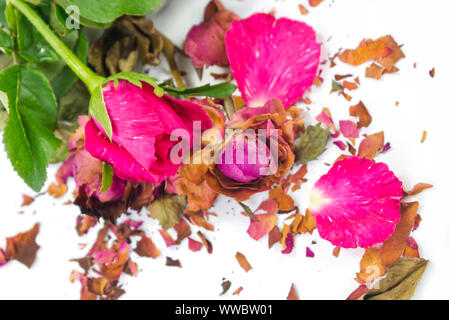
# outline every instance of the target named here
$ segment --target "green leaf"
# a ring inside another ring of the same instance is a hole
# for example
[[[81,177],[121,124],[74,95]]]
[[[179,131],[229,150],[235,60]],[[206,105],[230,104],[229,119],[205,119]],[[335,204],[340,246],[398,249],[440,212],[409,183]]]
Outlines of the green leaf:
[[[171,93],[183,96],[205,96],[215,98],[220,98],[224,99],[230,96],[234,93],[237,88],[236,86],[228,82],[227,82],[216,85],[207,84],[203,86],[192,88],[179,89],[167,86],[163,86],[164,90]]]
[[[0,48],[4,49],[5,51],[8,55],[11,54],[12,51],[11,51],[14,47],[14,43],[13,39],[10,34],[1,29],[0,30]]]
[[[179,222],[179,216],[181,211],[185,208],[186,204],[186,197],[177,195],[164,195],[151,203],[148,207],[151,217],[159,220],[159,222],[163,229],[167,230],[175,225]]]
[[[258,222],[258,220],[256,216],[255,216],[253,212],[248,206],[243,203],[239,201],[238,200],[239,205],[243,208],[246,213],[250,218],[252,220],[256,222]]]
[[[319,123],[315,126],[309,126],[306,131],[301,137],[295,149],[296,159],[296,163],[304,164],[310,161],[315,160],[326,150],[326,146],[329,138],[329,131],[322,128]]]
[[[58,114],[56,101],[50,85],[45,76],[38,70],[28,65],[16,65],[0,72],[0,89],[7,97],[6,105],[10,116],[6,126],[3,139],[7,153],[15,170],[33,190],[39,192],[46,180],[46,168],[53,153],[58,147],[60,142],[53,134],[56,127]]]
[[[103,97],[102,91],[102,87],[98,87],[92,92],[89,106],[89,110],[91,114],[98,122],[103,128],[108,137],[111,139],[112,135],[112,126]]]
[[[145,15],[150,13],[159,7],[163,0],[118,0],[58,0],[56,1],[65,8],[73,5],[79,8],[81,17],[90,21],[101,24],[106,24],[111,23],[119,17],[125,14],[132,15]]]
[[[3,28],[8,27],[8,23],[7,22],[5,13],[6,7],[6,0],[0,0],[0,28]]]
[[[342,85],[334,80],[332,82],[332,86],[331,93],[338,92],[338,91],[342,91],[343,89]]]
[[[102,186],[100,192],[100,193],[104,193],[106,191],[112,186],[114,173],[113,169],[106,163],[103,163],[102,178]]]
[[[52,27],[60,36],[64,36],[68,34],[70,32],[69,31],[66,25],[66,21],[68,17],[68,16],[64,9],[58,5],[54,2],[51,3],[50,15],[49,20]]]
[[[417,286],[422,277],[425,270],[429,262],[428,260],[417,258],[403,258],[387,268],[387,273],[386,278],[382,279],[378,284],[378,287],[371,290],[364,296],[363,300],[408,300],[412,298],[415,292]]]
[[[17,24],[17,40],[18,52],[21,58],[29,62],[37,64],[50,63],[57,61],[60,59],[57,53],[51,47],[48,43],[43,37],[34,27],[23,14],[19,14]]]
[[[141,88],[142,88],[142,86],[141,82],[144,82],[150,85],[154,88],[154,92],[158,97],[162,97],[164,94],[164,89],[160,87],[157,83],[155,79],[143,74],[132,72],[122,72],[113,75],[106,79],[105,84],[113,80],[116,86],[117,80],[125,80]]]

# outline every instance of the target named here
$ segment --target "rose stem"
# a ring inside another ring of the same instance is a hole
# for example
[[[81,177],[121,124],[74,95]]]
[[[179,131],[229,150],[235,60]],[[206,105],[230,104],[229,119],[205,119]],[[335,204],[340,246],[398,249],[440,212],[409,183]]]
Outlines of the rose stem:
[[[31,23],[41,34],[50,45],[79,78],[85,83],[91,93],[105,80],[103,78],[94,72],[79,59],[59,38],[49,27],[43,19],[27,4],[22,0],[7,0],[16,8],[23,14],[24,14]]]

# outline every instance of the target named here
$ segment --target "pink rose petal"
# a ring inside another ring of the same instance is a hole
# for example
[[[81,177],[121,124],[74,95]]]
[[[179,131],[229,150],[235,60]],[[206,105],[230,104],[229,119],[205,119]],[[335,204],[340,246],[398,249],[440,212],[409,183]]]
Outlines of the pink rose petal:
[[[191,251],[195,252],[200,251],[203,245],[202,243],[194,240],[189,237],[188,240],[188,246]]]
[[[292,252],[294,245],[294,239],[292,233],[288,233],[285,240],[286,246],[286,248],[280,252],[282,252],[282,254],[290,254]]]
[[[353,122],[348,120],[344,120],[339,122],[340,126],[340,130],[345,138],[358,138],[359,136],[359,130],[356,123]]]
[[[333,144],[335,144],[339,149],[343,151],[346,150],[346,144],[342,141],[338,140],[340,141],[334,141]]]
[[[315,257],[315,255],[313,251],[308,247],[306,247],[306,257],[311,258]]]
[[[251,219],[250,225],[247,231],[247,232],[251,237],[257,241],[266,235],[273,229],[276,224],[278,217],[274,214],[258,214],[254,216],[256,217],[258,221],[257,222]]]
[[[380,163],[375,163],[371,160],[357,157],[350,157],[334,164],[327,174],[321,177],[312,190],[309,209],[316,219],[317,223],[317,228],[321,237],[329,241],[336,246],[345,248],[368,247],[384,242],[392,235],[401,216],[400,211],[400,202],[402,198],[402,184],[398,179],[388,168],[386,164]]]
[[[226,33],[225,38],[226,48],[232,72],[244,99],[248,106],[255,107],[262,106],[268,101],[274,98],[280,99],[284,107],[289,107],[301,99],[305,91],[312,86],[320,61],[320,45],[316,40],[316,35],[314,30],[304,23],[285,18],[275,19],[272,15],[258,13],[244,20],[237,20],[232,23],[231,27]]]

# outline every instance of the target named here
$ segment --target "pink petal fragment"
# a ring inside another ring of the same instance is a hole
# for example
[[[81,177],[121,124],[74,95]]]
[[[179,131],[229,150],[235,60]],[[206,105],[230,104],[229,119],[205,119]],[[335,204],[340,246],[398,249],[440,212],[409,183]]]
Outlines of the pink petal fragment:
[[[278,219],[276,215],[272,214],[258,214],[254,216],[256,217],[258,221],[257,222],[251,219],[250,225],[247,231],[247,232],[251,237],[257,241],[266,235],[273,229],[276,224],[277,220]]]
[[[261,203],[259,207],[256,211],[264,211],[268,214],[269,214],[273,215],[277,213],[278,209],[278,205],[277,201],[273,200],[265,200],[265,201]]]
[[[358,130],[357,124],[349,120],[344,120],[346,121],[340,121],[340,130],[345,138],[358,138],[359,136],[359,128]]]
[[[2,249],[0,249],[0,267],[1,267],[8,263],[8,259],[7,259],[5,251]]]
[[[306,247],[306,257],[311,258],[315,257],[315,255],[313,251],[308,247]]]
[[[110,250],[100,251],[95,252],[94,255],[94,261],[97,265],[98,264],[110,265],[114,263],[118,260],[118,253],[111,249]]]
[[[209,21],[193,27],[189,32],[185,44],[185,53],[191,57],[193,65],[197,68],[207,67],[212,65],[225,66],[229,65],[229,63],[224,42],[225,31],[218,23],[213,20]]]
[[[161,235],[163,239],[166,244],[167,248],[168,247],[175,245],[176,245],[176,241],[174,241],[170,234],[166,231],[162,229],[158,231]]]
[[[225,36],[226,48],[232,72],[244,99],[248,106],[255,107],[262,106],[268,101],[274,98],[280,99],[284,107],[289,107],[301,99],[305,91],[312,86],[315,77],[318,69],[320,57],[320,45],[316,40],[316,35],[314,30],[304,23],[285,18],[275,19],[272,15],[258,13],[244,20],[234,21]]]
[[[191,251],[195,252],[200,251],[203,245],[202,243],[194,240],[189,237],[188,240],[188,246]]]
[[[329,241],[336,246],[345,248],[370,247],[378,243],[382,243],[392,235],[401,216],[400,211],[400,202],[403,196],[402,191],[402,182],[389,170],[387,165],[383,163],[375,163],[371,160],[353,156],[345,159],[334,164],[327,174],[321,177],[312,190],[309,209],[316,218],[318,231],[321,237]]]
[[[286,248],[280,252],[282,252],[282,254],[290,254],[292,252],[294,245],[294,239],[292,233],[288,233],[285,240]]]
[[[346,144],[342,141],[338,140],[340,141],[334,141],[333,144],[335,144],[339,149],[343,151],[346,150]]]
[[[129,226],[135,229],[139,229],[143,224],[143,221],[126,220],[124,223]]]

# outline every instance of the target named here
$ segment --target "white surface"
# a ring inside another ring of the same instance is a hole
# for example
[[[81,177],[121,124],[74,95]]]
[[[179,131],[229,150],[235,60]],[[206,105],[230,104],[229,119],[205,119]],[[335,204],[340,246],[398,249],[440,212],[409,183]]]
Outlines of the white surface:
[[[321,89],[314,88],[309,96],[313,102],[308,119],[313,119],[325,105],[330,108],[335,121],[348,119],[348,108],[362,99],[375,119],[366,134],[384,130],[386,140],[392,143],[392,150],[377,159],[386,162],[408,188],[419,182],[433,183],[435,188],[416,197],[421,203],[422,224],[414,236],[420,246],[422,257],[432,260],[416,292],[415,299],[447,299],[447,271],[449,267],[449,213],[447,207],[447,196],[449,188],[447,129],[448,119],[447,85],[449,81],[446,33],[449,28],[448,12],[449,2],[445,0],[420,1],[416,0],[328,0],[305,16],[300,15],[298,5],[307,1],[233,0],[222,0],[225,6],[243,17],[257,11],[269,12],[275,6],[277,15],[305,21],[315,28],[323,45],[323,56],[332,55],[340,48],[354,48],[364,38],[376,38],[390,33],[401,44],[407,57],[398,63],[400,73],[393,75],[386,75],[382,81],[364,79],[364,67],[354,68],[339,63],[337,67],[323,72],[325,83]],[[358,286],[354,279],[363,250],[342,250],[339,259],[332,257],[332,246],[316,234],[296,237],[295,248],[291,255],[282,255],[280,245],[268,250],[266,237],[257,242],[246,234],[249,219],[242,216],[232,200],[220,196],[213,210],[219,215],[211,220],[217,231],[205,234],[213,242],[214,250],[212,256],[203,251],[196,253],[188,250],[186,241],[178,248],[166,248],[157,231],[157,222],[146,217],[144,228],[162,251],[162,256],[157,259],[136,258],[141,273],[135,278],[124,277],[126,292],[125,299],[218,299],[223,278],[232,280],[231,290],[222,298],[238,298],[230,294],[240,286],[245,287],[239,297],[245,299],[285,299],[293,281],[301,299],[344,299]],[[1,218],[0,223],[0,248],[5,246],[5,237],[27,230],[37,221],[42,225],[37,241],[41,246],[35,263],[31,270],[14,261],[0,269],[0,299],[20,298],[65,299],[79,299],[79,284],[69,284],[70,271],[78,266],[67,260],[85,255],[86,250],[79,249],[78,243],[91,243],[96,235],[95,229],[86,237],[80,238],[75,233],[75,220],[78,213],[77,207],[62,205],[71,195],[55,200],[47,196],[39,197],[33,205],[24,209],[26,214],[19,215],[22,193],[33,194],[14,173],[3,151],[0,155],[0,173],[3,178],[0,185]],[[206,0],[172,0],[154,19],[156,26],[181,46],[190,27],[201,21]],[[329,95],[333,74],[359,74],[362,83],[360,89],[353,92],[353,104],[336,95]],[[294,196],[302,212],[307,208],[307,193],[316,180],[327,168],[318,160],[314,165],[309,167],[308,183]],[[254,268],[246,274],[236,262],[235,251],[244,253]],[[183,269],[165,266],[165,256],[181,259]],[[330,147],[322,160],[333,161],[339,153],[336,147]],[[310,246],[316,255],[313,259],[305,257],[305,246]],[[254,208],[266,197],[260,195],[248,203]],[[429,132],[427,142],[420,144],[423,129]],[[433,80],[428,73],[433,66],[437,69]],[[195,74],[191,74],[191,85],[195,85]],[[52,178],[55,170],[53,166],[48,172]],[[395,108],[395,100],[400,102],[399,108]],[[311,245],[312,240],[318,241],[316,245]]]

